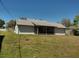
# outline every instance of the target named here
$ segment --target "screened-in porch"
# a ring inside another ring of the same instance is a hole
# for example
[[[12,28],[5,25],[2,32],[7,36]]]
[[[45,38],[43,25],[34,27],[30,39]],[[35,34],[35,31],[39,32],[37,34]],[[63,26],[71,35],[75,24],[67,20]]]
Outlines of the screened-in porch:
[[[35,30],[33,31],[37,34],[54,34],[55,30],[54,32],[55,27],[42,26],[35,26],[34,28]]]

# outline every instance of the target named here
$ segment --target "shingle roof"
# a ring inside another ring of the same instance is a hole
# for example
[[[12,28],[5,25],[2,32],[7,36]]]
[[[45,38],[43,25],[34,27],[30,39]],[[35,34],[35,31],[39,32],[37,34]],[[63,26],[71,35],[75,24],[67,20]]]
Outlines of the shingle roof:
[[[18,25],[24,25],[35,26],[33,25],[38,26],[48,26],[60,28],[65,28],[65,26],[61,24],[57,23],[52,23],[47,21],[39,20],[20,20],[16,22]]]
[[[34,24],[31,24],[33,23],[27,20],[19,20],[15,22],[17,23],[15,24],[19,25],[23,25],[34,26]]]
[[[57,23],[53,23],[46,21],[33,21],[31,22],[37,26],[48,26],[60,28],[65,28],[65,26],[61,24]]]

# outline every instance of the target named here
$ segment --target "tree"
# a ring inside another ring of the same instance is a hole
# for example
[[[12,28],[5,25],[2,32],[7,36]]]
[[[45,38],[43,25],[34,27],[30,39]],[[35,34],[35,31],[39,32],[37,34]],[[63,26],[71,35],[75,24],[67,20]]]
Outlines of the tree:
[[[2,28],[5,23],[5,21],[1,19],[0,20],[0,28]]]
[[[16,21],[15,20],[11,20],[7,23],[7,27],[10,28],[14,29],[16,24]]]
[[[19,19],[23,20],[27,20],[27,17],[20,17]]]
[[[71,22],[70,19],[65,18],[61,21],[61,25],[62,24],[67,27],[71,26]]]
[[[78,28],[79,24],[79,15],[77,15],[76,17],[75,15],[74,22],[74,26],[77,26]]]

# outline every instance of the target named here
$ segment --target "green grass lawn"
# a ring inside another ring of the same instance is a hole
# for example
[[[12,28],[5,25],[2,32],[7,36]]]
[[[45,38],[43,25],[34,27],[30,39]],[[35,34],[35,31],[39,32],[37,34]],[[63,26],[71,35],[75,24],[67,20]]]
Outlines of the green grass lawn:
[[[0,33],[5,35],[5,38],[3,40],[2,47],[0,55],[0,57],[5,58],[12,58],[10,57],[15,58],[17,57],[18,59],[20,57],[19,48],[19,39],[20,41],[21,55],[21,57],[26,58],[30,58],[28,57],[33,58],[31,57],[35,58],[39,58],[37,57],[44,58],[42,57],[46,58],[61,57],[79,57],[79,36],[60,36],[48,35],[50,36],[42,35],[17,35],[13,33],[9,32],[0,32]]]

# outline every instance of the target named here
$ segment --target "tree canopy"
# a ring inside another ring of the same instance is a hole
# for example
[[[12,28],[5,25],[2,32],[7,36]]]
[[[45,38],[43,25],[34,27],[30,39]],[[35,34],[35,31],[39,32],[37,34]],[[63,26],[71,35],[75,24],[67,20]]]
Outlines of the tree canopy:
[[[16,24],[16,21],[14,20],[10,20],[7,24],[8,29],[9,28],[13,28],[13,30]]]
[[[64,18],[63,18],[61,22],[61,24],[62,24],[67,27],[68,27],[72,24],[71,23],[70,19]]]
[[[23,20],[27,20],[27,17],[20,17],[19,19]]]
[[[74,21],[74,25],[78,27],[79,25],[79,15],[77,15],[76,17],[75,15]]]
[[[5,21],[1,19],[0,20],[0,28],[2,28],[5,23]]]

